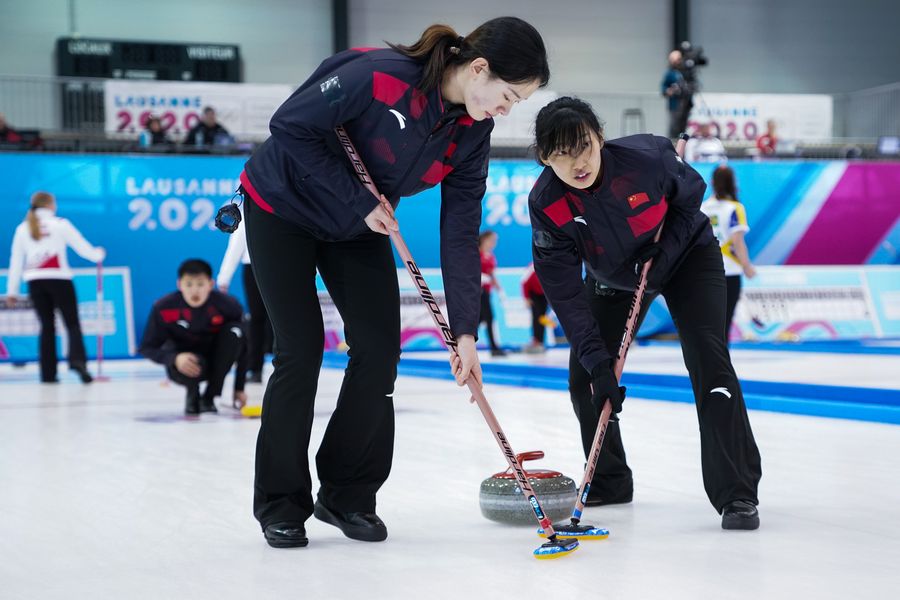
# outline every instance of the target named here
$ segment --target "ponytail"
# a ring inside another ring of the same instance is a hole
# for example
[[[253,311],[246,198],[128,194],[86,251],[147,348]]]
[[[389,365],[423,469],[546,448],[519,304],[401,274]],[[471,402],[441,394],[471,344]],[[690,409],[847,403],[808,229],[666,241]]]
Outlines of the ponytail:
[[[420,89],[425,93],[433,90],[439,86],[446,68],[453,64],[460,63],[461,50],[464,40],[451,26],[440,24],[435,24],[428,27],[413,45],[387,44],[392,48],[424,65],[423,75],[419,85]]]
[[[31,198],[31,204],[29,210],[26,215],[26,221],[28,225],[30,236],[36,241],[41,239],[40,223],[36,211],[39,208],[47,208],[54,204],[55,200],[54,196],[49,193],[40,191],[34,193]]]
[[[424,94],[440,86],[444,74],[449,67],[467,64],[479,57],[486,58],[492,75],[508,83],[527,83],[537,80],[542,88],[549,82],[549,65],[543,40],[535,28],[528,23],[516,17],[499,17],[485,22],[467,36],[460,36],[451,26],[440,24],[432,25],[426,29],[417,41],[411,45],[388,44],[391,48],[425,65],[419,87]]]

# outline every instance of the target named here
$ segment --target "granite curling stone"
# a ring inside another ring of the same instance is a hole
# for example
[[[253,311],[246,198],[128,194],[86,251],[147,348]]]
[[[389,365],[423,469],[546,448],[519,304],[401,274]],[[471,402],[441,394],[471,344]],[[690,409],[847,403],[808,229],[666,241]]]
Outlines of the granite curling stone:
[[[503,523],[528,525],[533,524],[536,520],[531,504],[525,499],[511,470],[495,474],[483,481],[480,487],[479,500],[481,512],[487,519]],[[524,470],[524,461],[535,460],[545,457],[543,451],[533,451],[518,454],[516,458],[523,469],[546,515],[554,522],[569,518],[577,498],[577,487],[573,480],[556,471],[540,469],[536,470]]]

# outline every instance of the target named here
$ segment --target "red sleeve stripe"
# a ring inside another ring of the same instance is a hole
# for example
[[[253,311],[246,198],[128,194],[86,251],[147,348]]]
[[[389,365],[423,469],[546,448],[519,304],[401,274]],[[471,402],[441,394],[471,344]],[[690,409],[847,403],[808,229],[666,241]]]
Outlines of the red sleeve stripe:
[[[565,198],[560,198],[560,199],[543,209],[543,212],[553,221],[556,226],[561,227],[574,219],[571,211]]]
[[[373,98],[389,106],[394,106],[399,99],[403,97],[410,85],[388,74],[377,71],[373,73]]]

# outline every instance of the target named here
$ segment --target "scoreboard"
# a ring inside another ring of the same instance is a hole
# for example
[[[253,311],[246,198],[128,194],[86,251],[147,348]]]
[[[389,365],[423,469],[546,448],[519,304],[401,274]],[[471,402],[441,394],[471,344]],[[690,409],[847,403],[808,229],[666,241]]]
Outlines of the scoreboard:
[[[236,45],[190,43],[170,43],[139,41],[130,41],[64,37],[58,39],[56,47],[57,75],[62,76],[131,79],[220,82],[238,83],[242,81],[240,48]]]

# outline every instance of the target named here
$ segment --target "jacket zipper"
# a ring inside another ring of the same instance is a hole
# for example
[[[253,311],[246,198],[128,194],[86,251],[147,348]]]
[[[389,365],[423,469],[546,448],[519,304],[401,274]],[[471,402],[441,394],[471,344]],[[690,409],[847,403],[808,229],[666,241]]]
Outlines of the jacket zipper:
[[[610,236],[614,239],[619,250],[621,259],[623,261],[627,260],[628,257],[624,256],[624,247],[616,234],[612,224],[612,222],[604,207],[601,206],[601,211],[605,219]],[[598,202],[602,202],[602,199],[598,198],[596,193],[592,193],[592,197],[596,199]]]

